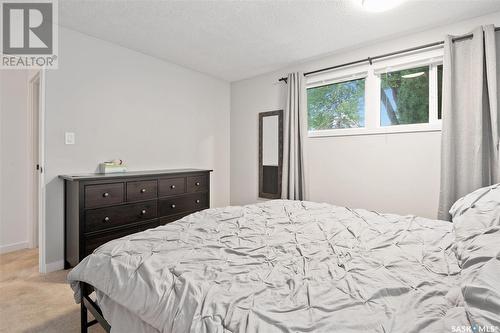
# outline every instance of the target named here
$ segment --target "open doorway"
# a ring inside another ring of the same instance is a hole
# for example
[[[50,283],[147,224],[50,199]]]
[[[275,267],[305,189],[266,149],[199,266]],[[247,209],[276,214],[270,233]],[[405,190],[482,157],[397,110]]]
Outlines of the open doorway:
[[[26,251],[30,248],[39,248],[39,251],[28,251],[34,255],[38,256],[39,270],[45,272],[44,221],[44,181],[41,167],[37,170],[36,165],[43,165],[44,115],[44,70],[0,70],[0,202],[0,255],[14,253],[8,257],[15,258],[18,251]],[[19,253],[20,259],[23,253]]]

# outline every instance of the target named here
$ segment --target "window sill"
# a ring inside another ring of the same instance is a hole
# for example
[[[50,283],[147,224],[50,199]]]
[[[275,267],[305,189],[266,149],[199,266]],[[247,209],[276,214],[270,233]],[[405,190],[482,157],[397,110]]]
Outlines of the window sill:
[[[326,130],[308,131],[308,138],[328,137],[351,136],[374,135],[397,134],[420,132],[437,132],[441,131],[441,122],[433,124],[422,124],[400,125],[391,126],[375,128],[357,128],[335,129]]]

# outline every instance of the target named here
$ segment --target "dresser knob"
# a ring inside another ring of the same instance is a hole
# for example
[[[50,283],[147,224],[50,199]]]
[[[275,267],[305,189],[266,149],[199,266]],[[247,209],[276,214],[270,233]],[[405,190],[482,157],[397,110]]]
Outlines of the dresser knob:
[[[109,222],[110,220],[110,218],[106,216],[103,220],[105,222]]]
[[[196,186],[200,186],[200,182],[196,182],[195,184]]]
[[[177,205],[173,204],[172,203],[171,208],[176,208],[176,206]]]
[[[177,187],[174,185],[169,186],[172,188],[170,189],[175,189]]]
[[[108,192],[104,192],[106,193],[103,193],[103,197],[106,197],[104,198],[109,197],[109,193]]]
[[[198,199],[195,201],[198,205],[200,202],[200,200]]]
[[[145,193],[146,191],[146,189],[144,188],[140,190],[141,193]]]
[[[141,213],[141,215],[145,215],[146,214],[146,210],[142,210]]]

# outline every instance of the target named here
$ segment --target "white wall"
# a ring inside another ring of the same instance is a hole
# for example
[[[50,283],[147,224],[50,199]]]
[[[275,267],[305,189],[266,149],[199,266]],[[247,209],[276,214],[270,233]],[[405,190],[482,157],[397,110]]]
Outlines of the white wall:
[[[29,207],[30,203],[28,194],[29,182],[28,174],[31,163],[29,152],[28,101],[28,70],[0,70],[0,99],[1,103],[0,122],[0,253],[12,251],[28,247],[29,243],[28,239],[29,235],[28,229],[31,225],[29,221]]]
[[[60,262],[63,258],[63,182],[56,177],[61,174],[83,173],[94,172],[99,162],[115,158],[122,158],[131,170],[177,168],[213,168],[211,206],[223,206],[229,204],[229,128],[230,88],[228,83],[188,69],[156,59],[128,49],[60,27],[60,42],[59,69],[48,71],[46,78],[46,159],[45,163],[47,244],[46,263]],[[64,131],[76,132],[76,145],[64,145]]]
[[[415,133],[339,137],[305,138],[305,148],[306,190],[309,200],[348,206],[402,214],[413,214],[433,218],[437,215],[440,174],[440,132]],[[285,85],[276,81],[291,71],[309,71],[440,40],[447,34],[463,34],[480,24],[491,24],[500,25],[500,12],[396,39],[375,44],[310,61],[278,71],[231,84],[231,204],[246,204],[258,201],[258,112],[284,109]]]

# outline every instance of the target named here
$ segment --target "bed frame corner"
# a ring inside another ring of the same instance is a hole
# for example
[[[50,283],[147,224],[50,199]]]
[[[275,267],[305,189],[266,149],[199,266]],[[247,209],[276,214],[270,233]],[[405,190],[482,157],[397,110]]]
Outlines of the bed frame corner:
[[[92,286],[84,282],[80,282],[80,286],[82,294],[82,299],[80,305],[81,333],[88,333],[88,328],[96,324],[100,324],[106,332],[110,333],[111,329],[111,325],[105,319],[99,306],[89,297],[93,290]],[[91,321],[88,321],[88,311],[92,314],[95,319]]]

